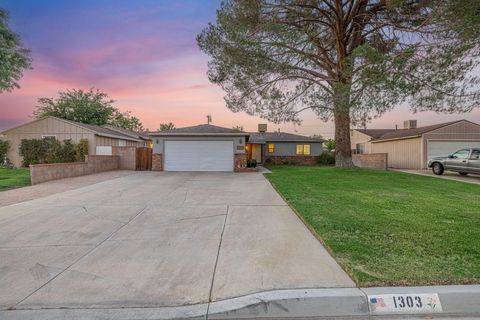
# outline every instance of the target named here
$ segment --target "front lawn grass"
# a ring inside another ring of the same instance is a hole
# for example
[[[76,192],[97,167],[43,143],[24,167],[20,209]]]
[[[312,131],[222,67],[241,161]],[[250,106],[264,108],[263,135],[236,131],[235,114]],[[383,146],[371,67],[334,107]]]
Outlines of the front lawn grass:
[[[2,191],[10,189],[17,188],[25,186],[30,185],[31,182],[30,177],[30,173],[28,168],[13,169],[7,168],[0,168],[0,191]]]
[[[375,171],[358,169],[345,169],[318,167],[270,166],[272,173],[265,175],[316,234],[342,266],[360,286],[411,285],[457,284],[480,283],[480,186],[471,184],[398,172]]]

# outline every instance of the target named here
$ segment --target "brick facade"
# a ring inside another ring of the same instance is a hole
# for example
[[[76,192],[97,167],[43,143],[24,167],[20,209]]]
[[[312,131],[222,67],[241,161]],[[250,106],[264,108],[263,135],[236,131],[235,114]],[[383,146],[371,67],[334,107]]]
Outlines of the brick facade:
[[[314,165],[318,164],[319,156],[267,156],[265,159],[265,163],[280,164],[305,165]]]
[[[118,170],[120,166],[120,156],[107,156],[91,155],[86,157],[86,161],[84,162],[63,163],[43,164],[30,165],[30,172],[32,185],[48,181],[97,173],[107,171]]]
[[[163,155],[161,154],[156,153],[152,154],[152,171],[163,171]]]
[[[235,154],[234,159],[234,172],[239,172],[243,171],[246,167],[247,162],[245,153],[241,154]]]
[[[361,168],[381,170],[387,170],[388,166],[388,153],[374,153],[372,154],[352,154],[352,160],[354,165]]]

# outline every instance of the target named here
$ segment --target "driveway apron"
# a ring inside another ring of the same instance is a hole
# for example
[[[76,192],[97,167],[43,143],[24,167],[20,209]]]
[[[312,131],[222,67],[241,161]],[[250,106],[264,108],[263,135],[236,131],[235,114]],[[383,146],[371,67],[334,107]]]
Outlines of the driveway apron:
[[[0,309],[83,308],[150,307],[190,305],[220,300],[273,289],[300,288],[353,287],[354,283],[301,222],[261,174],[251,173],[139,172],[134,174],[37,199],[0,208]]]

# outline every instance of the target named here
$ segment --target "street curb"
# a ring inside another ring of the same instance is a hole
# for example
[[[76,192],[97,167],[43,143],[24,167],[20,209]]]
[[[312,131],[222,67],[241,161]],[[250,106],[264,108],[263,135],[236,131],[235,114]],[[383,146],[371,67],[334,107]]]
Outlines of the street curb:
[[[393,317],[424,318],[440,318],[448,316],[463,317],[480,317],[480,285],[459,285],[454,286],[396,287],[360,288],[291,289],[266,291],[214,302],[183,306],[163,307],[101,308],[4,310],[0,312],[0,319],[10,320],[29,319],[33,320],[72,319],[80,320],[87,319],[99,319],[103,320],[112,319],[120,320],[133,319],[137,320],[160,319],[241,319],[309,318],[362,319]],[[442,310],[436,310],[427,313],[423,312],[398,311],[393,313],[384,313],[376,311],[369,302],[369,296],[381,296],[391,294],[438,294]]]
[[[284,318],[333,317],[368,317],[369,313],[367,299],[364,293],[358,288],[336,288],[332,289],[302,289],[269,291],[211,303],[209,310],[208,319],[253,319]]]

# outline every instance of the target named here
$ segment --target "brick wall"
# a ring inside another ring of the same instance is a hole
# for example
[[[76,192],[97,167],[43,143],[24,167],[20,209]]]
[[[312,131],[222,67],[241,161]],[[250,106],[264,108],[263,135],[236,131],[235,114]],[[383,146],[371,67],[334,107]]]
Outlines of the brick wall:
[[[266,163],[281,164],[306,165],[314,165],[318,163],[319,157],[320,156],[268,156],[264,159]]]
[[[246,169],[246,154],[242,153],[244,154],[235,154],[234,159],[234,172],[240,172],[244,170],[245,167]]]
[[[163,171],[163,155],[154,153],[153,155],[152,153],[152,171]]]
[[[48,181],[72,177],[85,175],[107,171],[115,170],[119,169],[120,160],[119,156],[97,156],[91,155],[86,157],[86,162],[61,163],[47,164],[42,164],[30,165],[30,172],[32,185]]]
[[[112,154],[114,155],[118,155],[120,158],[120,163],[119,165],[121,170],[136,170],[136,147],[132,146],[127,146],[121,147],[117,146],[113,146],[112,149]]]
[[[362,168],[370,169],[383,170],[387,170],[388,166],[388,153],[374,153],[372,154],[356,154],[352,155],[352,159],[355,166]]]

